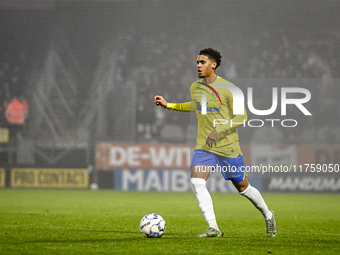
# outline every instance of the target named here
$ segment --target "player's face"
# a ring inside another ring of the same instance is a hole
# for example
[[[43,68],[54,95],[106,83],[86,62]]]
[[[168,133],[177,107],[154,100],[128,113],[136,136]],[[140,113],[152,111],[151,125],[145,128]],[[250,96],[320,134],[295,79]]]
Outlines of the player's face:
[[[200,55],[197,57],[197,61],[198,77],[201,78],[211,78],[215,77],[215,72],[214,68],[216,67],[217,63],[206,56],[204,55]]]

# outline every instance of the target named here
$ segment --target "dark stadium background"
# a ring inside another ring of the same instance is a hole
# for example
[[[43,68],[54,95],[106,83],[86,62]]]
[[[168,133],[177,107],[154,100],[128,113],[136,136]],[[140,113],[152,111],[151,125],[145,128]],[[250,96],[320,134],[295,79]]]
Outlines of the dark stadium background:
[[[269,109],[271,102],[271,87],[305,87],[311,92],[312,98],[305,106],[314,116],[304,116],[297,108],[289,109],[287,117],[280,116],[280,108],[270,117],[278,119],[296,119],[299,123],[297,127],[287,128],[278,125],[273,128],[239,128],[240,141],[247,165],[262,164],[304,164],[302,173],[249,174],[255,186],[264,191],[287,191],[340,192],[340,181],[338,173],[328,171],[329,166],[340,163],[339,97],[340,93],[340,32],[339,1],[268,1],[183,1],[53,0],[2,0],[0,4],[0,78],[1,114],[0,123],[4,140],[0,145],[1,187],[86,188],[92,183],[97,183],[100,188],[131,190],[164,190],[165,180],[170,177],[168,191],[185,191],[189,188],[179,181],[188,164],[143,162],[139,165],[128,159],[115,168],[100,146],[104,145],[126,151],[144,151],[138,157],[150,158],[148,149],[165,150],[164,155],[177,146],[182,150],[191,145],[195,134],[192,115],[165,111],[153,105],[153,95],[160,94],[171,102],[184,102],[190,100],[189,87],[196,78],[196,56],[201,48],[214,47],[222,53],[222,65],[216,73],[232,81],[246,93],[248,85],[254,87],[254,106],[260,109]],[[27,99],[30,109],[26,125],[22,127],[10,125],[4,117],[5,105],[16,95]],[[328,170],[324,173],[305,172],[305,164],[324,164]],[[255,153],[260,150],[277,153],[261,161],[261,157]],[[82,169],[89,179],[80,179],[70,169]],[[275,158],[281,151],[289,160]],[[133,181],[134,177],[144,178],[144,183]],[[249,119],[266,119],[249,114]],[[71,181],[67,182],[62,178],[65,174]],[[160,181],[162,185],[154,184],[151,180]]]

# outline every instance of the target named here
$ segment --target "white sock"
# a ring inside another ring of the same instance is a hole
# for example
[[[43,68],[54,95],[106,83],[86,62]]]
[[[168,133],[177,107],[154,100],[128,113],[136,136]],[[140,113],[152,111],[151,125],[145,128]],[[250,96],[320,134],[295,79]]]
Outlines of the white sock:
[[[247,188],[242,192],[240,192],[241,195],[247,197],[254,205],[263,215],[266,220],[269,219],[271,219],[272,215],[272,213],[268,208],[262,196],[258,190],[249,184]]]
[[[191,178],[191,182],[193,186],[194,190],[198,203],[199,206],[205,218],[205,219],[209,226],[219,230],[216,220],[213,208],[213,203],[210,195],[209,192],[206,187],[206,182],[204,179],[200,178]]]

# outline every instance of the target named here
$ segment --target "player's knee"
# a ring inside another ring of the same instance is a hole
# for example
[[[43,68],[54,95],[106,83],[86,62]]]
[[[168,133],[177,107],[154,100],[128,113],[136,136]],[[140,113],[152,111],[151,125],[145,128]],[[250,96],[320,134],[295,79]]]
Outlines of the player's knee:
[[[207,180],[210,174],[210,168],[206,166],[194,166],[192,167],[191,168],[191,178],[203,178],[201,179]]]
[[[248,178],[243,179],[242,181],[238,181],[232,180],[232,182],[233,184],[240,194],[241,194],[246,191],[246,190],[250,185],[247,179]]]
[[[251,186],[248,182],[247,186],[242,186],[238,188],[237,188],[240,195],[244,195]]]
[[[238,192],[241,194],[246,191],[246,190],[250,185],[249,183],[239,182],[237,182],[233,181],[233,183]]]

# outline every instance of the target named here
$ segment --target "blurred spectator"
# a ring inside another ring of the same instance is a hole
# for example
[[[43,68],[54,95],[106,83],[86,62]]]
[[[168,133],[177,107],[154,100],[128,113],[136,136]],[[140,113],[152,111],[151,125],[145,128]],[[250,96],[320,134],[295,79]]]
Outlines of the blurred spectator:
[[[26,99],[21,96],[17,97],[14,97],[6,107],[5,116],[9,125],[10,141],[14,143],[16,135],[21,133],[24,129],[25,128],[26,120],[28,119],[29,113],[29,107]]]
[[[26,99],[21,96],[18,98],[16,97],[12,99],[10,103],[6,106],[5,116],[7,120],[10,124],[24,126],[28,117],[29,109],[29,107]]]

